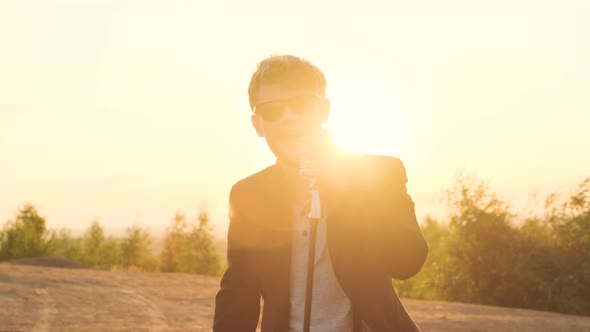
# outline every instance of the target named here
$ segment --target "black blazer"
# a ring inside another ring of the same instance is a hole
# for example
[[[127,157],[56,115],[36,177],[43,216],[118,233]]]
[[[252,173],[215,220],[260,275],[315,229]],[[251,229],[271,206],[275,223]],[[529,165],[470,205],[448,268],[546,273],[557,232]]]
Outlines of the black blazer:
[[[322,202],[327,210],[327,241],[335,276],[352,304],[355,318],[355,331],[361,331],[362,320],[374,332],[396,331],[394,332],[419,331],[405,310],[392,286],[392,278],[407,279],[417,274],[426,259],[428,248],[416,219],[413,201],[407,193],[405,168],[398,158],[368,155],[333,153],[327,160],[318,184]],[[213,328],[213,332],[255,331],[260,316],[260,296],[264,299],[262,332],[288,332],[291,246],[291,199],[292,191],[286,176],[278,165],[273,165],[236,183],[230,193],[230,223],[228,233],[228,267],[221,281],[221,287],[217,295]]]

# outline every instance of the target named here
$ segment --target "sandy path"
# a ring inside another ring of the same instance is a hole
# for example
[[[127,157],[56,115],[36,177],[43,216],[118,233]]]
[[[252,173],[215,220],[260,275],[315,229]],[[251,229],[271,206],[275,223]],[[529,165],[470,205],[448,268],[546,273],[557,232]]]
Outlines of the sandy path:
[[[23,266],[0,263],[0,331],[155,331],[159,332],[180,331],[210,331],[214,307],[214,298],[219,286],[219,278],[185,274],[139,273],[111,272],[83,269],[70,269]],[[423,301],[403,299],[403,303],[424,332],[484,332],[488,331],[521,332],[590,332],[590,318],[535,311],[432,301]]]

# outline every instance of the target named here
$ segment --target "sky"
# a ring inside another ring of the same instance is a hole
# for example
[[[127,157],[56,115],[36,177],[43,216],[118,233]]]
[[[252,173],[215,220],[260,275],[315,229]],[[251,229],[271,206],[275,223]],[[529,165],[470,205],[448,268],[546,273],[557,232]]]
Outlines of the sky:
[[[246,86],[259,61],[273,54],[295,54],[316,63],[326,74],[332,110],[327,128],[343,150],[400,157],[408,170],[408,191],[416,203],[417,217],[445,215],[440,192],[452,185],[455,175],[462,171],[483,179],[520,213],[533,209],[531,194],[567,191],[590,174],[590,1],[499,0],[495,1],[300,1],[254,0],[250,1],[104,0],[0,0],[0,224],[13,217],[18,208],[28,202],[36,206],[51,228],[85,229],[96,218],[110,231],[136,224],[155,231],[164,229],[179,210],[193,221],[202,208],[210,212],[215,232],[222,236],[227,228],[227,202],[229,190],[234,182],[275,162],[273,156],[251,127]]]

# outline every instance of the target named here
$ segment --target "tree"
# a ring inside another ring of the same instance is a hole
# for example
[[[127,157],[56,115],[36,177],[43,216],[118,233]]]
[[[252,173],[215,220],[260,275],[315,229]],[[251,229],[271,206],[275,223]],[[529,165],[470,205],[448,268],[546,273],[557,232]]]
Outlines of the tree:
[[[56,235],[54,256],[63,258],[77,262],[84,265],[84,251],[82,239],[78,237],[74,237],[68,229],[62,228]]]
[[[548,196],[545,206],[546,210],[545,218],[550,237],[552,253],[549,257],[548,267],[545,271],[550,282],[550,287],[546,298],[551,310],[579,314],[590,315],[590,272],[590,177],[584,180],[564,199],[560,199],[559,195],[555,193]]]
[[[171,222],[171,226],[167,229],[164,241],[164,245],[160,255],[160,268],[162,272],[191,272],[190,260],[190,256],[185,248],[186,246],[186,239],[187,225],[185,216],[181,213],[177,213]]]
[[[198,217],[199,223],[199,228],[193,227],[192,231],[189,238],[191,248],[195,258],[195,273],[211,275],[216,275],[220,273],[221,264],[220,259],[216,250],[213,237],[208,227],[209,219],[208,214],[204,212],[201,212]]]
[[[83,235],[81,240],[82,248],[82,254],[79,262],[88,267],[94,267],[102,269],[106,269],[121,264],[121,250],[119,241],[111,236],[105,236],[104,229],[98,220],[94,220]]]
[[[449,226],[450,236],[449,241],[449,264],[448,269],[453,272],[446,275],[445,290],[450,299],[460,301],[509,306],[522,306],[520,288],[514,286],[520,283],[515,263],[518,259],[520,240],[518,232],[512,224],[514,216],[510,211],[509,206],[500,199],[497,194],[491,192],[484,182],[465,176],[459,176],[455,185],[452,189],[447,191],[446,201],[451,211]]]
[[[55,235],[53,231],[47,230],[45,219],[39,215],[35,207],[31,204],[27,204],[17,212],[15,220],[7,222],[0,233],[0,260],[4,260],[33,257],[51,255],[55,248]]]
[[[207,212],[201,212],[198,217],[199,227],[193,224],[189,226],[184,215],[180,213],[177,213],[166,233],[164,241],[164,247],[160,255],[160,264],[162,272],[178,272],[217,275],[221,272],[221,262],[214,245],[213,237],[209,230],[208,226],[209,218]]]
[[[82,239],[83,243],[83,253],[84,251],[83,260],[83,264],[88,266],[97,267],[101,265],[101,255],[100,250],[105,240],[104,229],[98,220],[94,220],[86,231],[83,235]]]
[[[126,229],[126,236],[121,241],[121,245],[122,265],[127,268],[133,267],[145,271],[154,271],[158,270],[157,260],[153,257],[152,238],[148,231],[137,226],[132,226]]]
[[[98,220],[94,220],[86,231],[82,237],[82,255],[80,263],[90,267],[94,267],[103,269],[107,269],[121,264],[122,262],[121,246],[118,240],[110,236],[109,237],[105,236],[104,228],[103,227]]]

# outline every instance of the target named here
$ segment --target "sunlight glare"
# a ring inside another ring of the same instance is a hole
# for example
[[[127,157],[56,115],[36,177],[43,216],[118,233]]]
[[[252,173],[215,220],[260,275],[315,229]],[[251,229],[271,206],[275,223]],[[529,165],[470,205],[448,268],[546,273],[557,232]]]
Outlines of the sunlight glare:
[[[340,90],[335,92],[331,100],[332,105],[330,119],[325,128],[331,133],[338,147],[345,151],[361,153],[368,153],[397,156],[410,148],[401,140],[405,136],[404,127],[400,125],[405,122],[402,116],[406,114],[401,108],[401,103],[396,103],[393,96],[387,94],[382,91],[375,91],[360,93]]]

